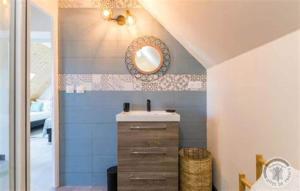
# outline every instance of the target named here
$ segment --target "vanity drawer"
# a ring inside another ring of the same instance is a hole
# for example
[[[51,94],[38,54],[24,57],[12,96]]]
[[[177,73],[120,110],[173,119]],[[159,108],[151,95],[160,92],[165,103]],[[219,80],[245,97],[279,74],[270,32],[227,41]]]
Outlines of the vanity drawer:
[[[178,147],[167,147],[169,148],[161,147],[133,147],[130,148],[126,147],[120,147],[118,151],[118,169],[123,172],[128,172],[132,171],[137,172],[178,172]]]
[[[138,122],[121,122],[118,126],[118,144],[120,148],[124,146],[129,147],[158,147],[162,146],[164,147],[171,146],[178,147],[178,126],[179,126],[177,122],[142,122],[144,123]]]
[[[125,173],[123,172],[118,175],[118,191],[178,191],[178,174],[176,173],[165,173],[137,172]]]

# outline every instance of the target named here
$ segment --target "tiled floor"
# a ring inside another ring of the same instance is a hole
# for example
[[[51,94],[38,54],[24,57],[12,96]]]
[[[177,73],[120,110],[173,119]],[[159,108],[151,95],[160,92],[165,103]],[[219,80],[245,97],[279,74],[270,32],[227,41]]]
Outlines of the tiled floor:
[[[106,189],[101,187],[66,187],[68,186],[65,187],[57,188],[52,191],[106,191]]]

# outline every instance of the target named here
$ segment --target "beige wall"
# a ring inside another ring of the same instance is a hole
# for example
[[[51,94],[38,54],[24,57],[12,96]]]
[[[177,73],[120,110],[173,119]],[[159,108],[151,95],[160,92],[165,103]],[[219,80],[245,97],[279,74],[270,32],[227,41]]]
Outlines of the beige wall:
[[[214,157],[214,181],[219,191],[226,191],[237,190],[238,186],[237,176],[239,172],[244,171],[253,182],[255,174],[255,155],[258,153],[264,154],[266,158],[277,157],[279,156],[285,158],[295,167],[300,169],[300,115],[299,111],[300,107],[300,39],[300,30],[283,37],[225,62],[208,70],[208,138],[208,148],[212,153]]]

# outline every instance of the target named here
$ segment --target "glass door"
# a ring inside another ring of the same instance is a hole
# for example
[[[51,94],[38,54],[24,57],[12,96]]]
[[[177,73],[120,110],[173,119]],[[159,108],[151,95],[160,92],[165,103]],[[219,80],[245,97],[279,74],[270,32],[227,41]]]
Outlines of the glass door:
[[[10,191],[14,190],[14,171],[12,167],[14,166],[14,160],[13,156],[14,150],[13,140],[14,134],[14,127],[13,123],[14,119],[13,103],[14,103],[13,89],[14,89],[12,80],[13,78],[14,62],[13,60],[14,48],[13,44],[14,32],[12,29],[13,24],[13,0],[0,0],[0,85],[1,89],[0,94],[0,191]]]

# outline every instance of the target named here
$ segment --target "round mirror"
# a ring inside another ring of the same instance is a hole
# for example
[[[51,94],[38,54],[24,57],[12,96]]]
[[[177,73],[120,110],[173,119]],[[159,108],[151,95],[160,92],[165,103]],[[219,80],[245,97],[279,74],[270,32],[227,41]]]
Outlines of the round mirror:
[[[135,64],[137,68],[141,73],[150,74],[155,73],[161,68],[162,64],[162,55],[160,51],[155,48],[151,46],[145,46],[136,51],[135,58]]]
[[[167,71],[171,62],[170,52],[166,44],[159,39],[155,37],[151,36],[144,36],[136,39],[131,42],[127,49],[125,57],[125,63],[129,72],[136,78],[140,80],[148,82],[156,80],[163,76]]]

